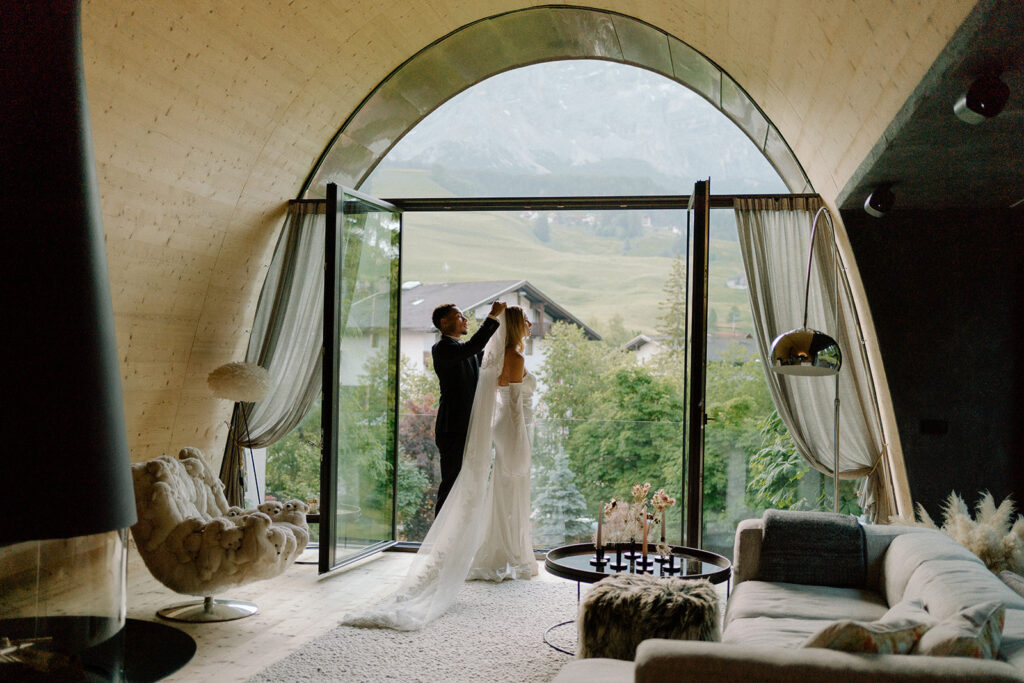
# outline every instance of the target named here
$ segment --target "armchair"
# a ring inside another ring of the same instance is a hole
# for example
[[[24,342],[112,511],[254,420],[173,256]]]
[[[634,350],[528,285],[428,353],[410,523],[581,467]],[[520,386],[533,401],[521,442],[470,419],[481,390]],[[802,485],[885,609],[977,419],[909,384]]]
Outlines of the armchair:
[[[309,540],[305,502],[292,500],[285,503],[267,502],[254,509],[245,510],[228,505],[221,482],[212,473],[198,448],[183,448],[176,459],[166,455],[132,466],[138,521],[131,530],[140,554],[152,575],[170,589],[183,594],[202,596],[203,600],[178,604],[159,610],[158,615],[168,619],[192,622],[226,621],[254,614],[259,608],[251,602],[214,599],[213,595],[225,589],[279,575],[303,552]]]

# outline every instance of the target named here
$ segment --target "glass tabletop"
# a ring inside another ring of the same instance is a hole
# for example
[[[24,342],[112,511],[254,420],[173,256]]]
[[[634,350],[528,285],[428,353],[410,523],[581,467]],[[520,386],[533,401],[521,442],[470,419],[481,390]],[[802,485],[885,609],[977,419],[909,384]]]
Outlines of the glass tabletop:
[[[599,557],[593,544],[564,545],[547,552],[545,567],[549,573],[568,579],[593,583],[616,573],[646,573],[654,576],[693,579],[706,578],[716,584],[726,581],[731,574],[731,562],[725,557],[712,552],[683,546],[671,546],[672,553],[667,562],[649,547],[645,565],[641,544],[616,544],[605,547]]]

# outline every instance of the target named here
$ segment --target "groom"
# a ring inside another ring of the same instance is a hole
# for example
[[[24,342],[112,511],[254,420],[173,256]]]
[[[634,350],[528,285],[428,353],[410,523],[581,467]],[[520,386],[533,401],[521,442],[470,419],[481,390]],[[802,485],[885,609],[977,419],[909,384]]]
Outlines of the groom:
[[[440,389],[440,400],[435,426],[435,441],[441,458],[441,476],[435,508],[435,515],[439,512],[461,469],[464,448],[483,350],[487,342],[499,326],[498,317],[506,308],[505,302],[495,301],[487,317],[473,336],[465,343],[459,339],[468,332],[467,319],[455,304],[444,304],[433,310],[432,322],[443,335],[432,347],[433,368],[439,379]]]

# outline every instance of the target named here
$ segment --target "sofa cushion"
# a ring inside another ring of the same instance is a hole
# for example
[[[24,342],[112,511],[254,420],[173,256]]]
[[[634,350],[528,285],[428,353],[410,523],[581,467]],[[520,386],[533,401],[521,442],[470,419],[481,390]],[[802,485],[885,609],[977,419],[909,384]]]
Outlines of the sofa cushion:
[[[832,587],[758,581],[746,581],[735,587],[728,602],[725,620],[727,625],[734,619],[755,617],[794,618],[829,620],[845,618],[863,621],[873,621],[883,616],[889,607],[880,594],[866,589]]]
[[[976,563],[984,569],[984,564],[967,549],[943,533],[936,530],[922,529],[920,533],[907,533],[899,536],[891,541],[884,556],[880,586],[888,604],[896,604],[903,599],[905,589],[911,577],[920,565],[927,561],[950,559],[960,559]]]
[[[785,582],[812,585],[864,587],[866,568],[864,531],[854,516],[826,512],[779,510],[768,509],[763,513],[763,537],[760,560],[759,578],[764,581]]]
[[[928,624],[910,619],[899,619],[888,621],[882,620],[871,622],[844,620],[830,623],[809,638],[802,646],[810,648],[824,648],[847,652],[885,654],[907,654],[928,629]]]
[[[951,681],[969,681],[973,683],[1021,683],[1024,677],[1004,662],[955,658],[852,654],[820,649],[804,649],[753,647],[743,644],[729,644],[694,641],[674,641],[653,639],[645,641],[638,649],[635,678],[622,678],[637,683],[663,683],[667,681],[732,681],[766,683],[947,683]],[[569,683],[569,679],[558,676],[557,683]],[[587,679],[578,677],[572,680],[584,683]],[[589,660],[598,663],[610,660]],[[571,662],[570,669],[579,662]]]
[[[911,577],[904,592],[905,598],[919,598],[931,614],[940,620],[950,617],[967,608],[983,603],[993,601],[1024,609],[1024,599],[1011,590],[979,561],[960,559],[935,559],[920,564]]]
[[[914,650],[915,654],[942,656],[957,656],[993,659],[998,654],[1005,617],[1005,607],[999,602],[992,601],[971,606],[935,624],[920,640]]]
[[[1012,571],[1004,570],[999,573],[999,577],[1004,583],[1018,594],[1024,597],[1024,576]]]
[[[886,553],[891,542],[902,534],[916,532],[931,531],[922,527],[881,524],[869,524],[863,526],[865,538],[866,570],[865,587],[882,592],[881,585],[881,578],[883,574],[883,565]]]
[[[815,633],[821,630],[830,621],[823,619],[753,617],[735,619],[726,626],[721,638],[722,642],[754,647],[783,648],[799,648]]]
[[[1024,610],[1011,607],[1007,608],[999,652],[1000,658],[1004,659],[1024,672]]]
[[[890,608],[882,618],[884,620],[908,619],[928,624],[930,627],[939,621],[926,610],[923,602],[919,599],[910,600],[908,599],[900,602]]]

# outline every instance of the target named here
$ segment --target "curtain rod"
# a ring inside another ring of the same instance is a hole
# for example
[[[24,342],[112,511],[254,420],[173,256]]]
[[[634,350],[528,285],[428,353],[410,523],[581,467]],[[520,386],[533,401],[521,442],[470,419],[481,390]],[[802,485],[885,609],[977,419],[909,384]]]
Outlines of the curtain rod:
[[[451,198],[386,198],[382,200],[405,212],[481,211],[570,210],[686,209],[690,200],[690,195],[634,195],[630,196],[515,197]],[[710,208],[733,208],[735,199],[785,200],[790,199],[820,199],[819,194],[739,194],[735,195],[710,195]],[[289,205],[316,204],[322,211],[326,203],[326,199],[294,199],[289,201]]]

